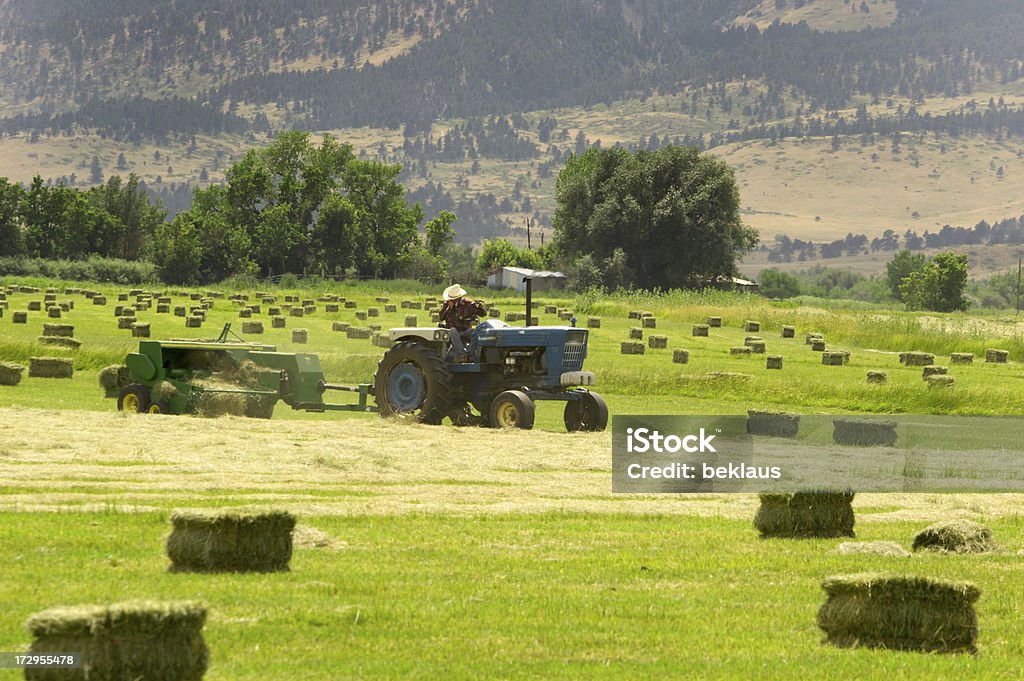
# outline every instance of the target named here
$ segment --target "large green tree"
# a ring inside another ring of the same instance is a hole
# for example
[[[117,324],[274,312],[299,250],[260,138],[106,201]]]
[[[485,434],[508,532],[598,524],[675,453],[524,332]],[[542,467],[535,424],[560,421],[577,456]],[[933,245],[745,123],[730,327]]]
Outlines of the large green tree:
[[[887,281],[894,297],[901,302],[905,300],[901,291],[902,282],[912,274],[921,270],[925,266],[927,259],[923,253],[916,253],[905,249],[898,252],[886,266]]]
[[[967,281],[967,256],[951,252],[939,253],[932,258],[920,269],[904,279],[900,289],[903,299],[909,308],[913,309],[946,312],[966,309],[968,304],[964,296],[964,291]]]
[[[588,254],[594,263],[616,263],[616,277],[628,271],[635,280],[617,283],[651,289],[704,286],[716,277],[735,275],[737,259],[757,245],[757,231],[742,224],[739,213],[739,194],[733,172],[724,162],[695,148],[670,146],[654,151],[643,150],[633,153],[623,149],[590,149],[581,156],[571,156],[557,179],[554,224],[557,248],[564,259],[571,261]],[[626,262],[614,252],[620,248]]]

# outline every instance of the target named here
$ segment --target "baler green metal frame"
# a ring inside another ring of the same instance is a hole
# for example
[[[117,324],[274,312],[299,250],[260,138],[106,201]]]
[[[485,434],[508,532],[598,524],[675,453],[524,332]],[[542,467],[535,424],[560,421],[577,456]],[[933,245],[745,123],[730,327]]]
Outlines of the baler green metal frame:
[[[226,326],[219,339],[214,341],[140,340],[138,352],[127,354],[126,364],[131,372],[134,383],[125,388],[119,400],[119,408],[125,408],[126,397],[135,410],[179,414],[195,411],[196,404],[202,393],[233,393],[251,397],[269,414],[279,399],[294,409],[314,412],[337,411],[374,412],[378,409],[367,401],[373,387],[368,383],[353,386],[332,385],[325,382],[317,354],[276,352],[276,346],[253,343],[226,341],[230,326]],[[217,364],[224,365],[224,358],[229,358],[232,366],[238,367],[248,360],[258,367],[258,387],[234,389],[209,388],[195,382],[211,375],[211,367]],[[323,393],[328,390],[352,392],[358,395],[357,403],[333,404],[323,402]],[[169,383],[174,389],[169,391],[164,383]]]

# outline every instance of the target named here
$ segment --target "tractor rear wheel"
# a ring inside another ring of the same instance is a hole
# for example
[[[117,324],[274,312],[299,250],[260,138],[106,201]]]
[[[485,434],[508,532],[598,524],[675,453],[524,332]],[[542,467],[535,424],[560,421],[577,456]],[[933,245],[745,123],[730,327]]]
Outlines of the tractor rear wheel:
[[[535,406],[532,400],[522,391],[514,390],[509,390],[499,394],[493,401],[490,408],[490,424],[497,428],[511,428],[532,429],[535,419]]]
[[[127,386],[122,389],[118,397],[117,406],[119,411],[126,411],[140,413],[146,413],[150,403],[149,391],[145,386],[135,383]]]
[[[587,392],[581,398],[567,402],[564,411],[564,420],[567,431],[571,432],[580,431],[602,431],[606,428],[608,419],[608,408],[602,397],[595,392]]]
[[[380,361],[374,379],[375,398],[381,416],[393,415],[411,417],[423,423],[438,424],[448,413],[453,391],[451,375],[439,353],[431,346],[421,343],[402,341],[391,347]]]
[[[151,403],[146,410],[147,413],[152,414],[161,414],[166,415],[171,413],[168,404],[162,400],[158,400]]]

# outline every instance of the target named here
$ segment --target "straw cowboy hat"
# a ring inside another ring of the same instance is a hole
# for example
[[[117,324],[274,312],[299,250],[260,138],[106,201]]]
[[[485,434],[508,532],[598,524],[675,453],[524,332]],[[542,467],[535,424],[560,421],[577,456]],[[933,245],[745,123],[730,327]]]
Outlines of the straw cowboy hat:
[[[443,299],[446,301],[456,300],[466,295],[468,293],[458,284],[453,284],[444,290],[443,295]]]

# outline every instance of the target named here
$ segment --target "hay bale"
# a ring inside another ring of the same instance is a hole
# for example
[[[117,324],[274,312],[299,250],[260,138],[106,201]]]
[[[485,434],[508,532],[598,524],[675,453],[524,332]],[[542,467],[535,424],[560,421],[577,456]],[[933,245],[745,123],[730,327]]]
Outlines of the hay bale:
[[[272,328],[286,328],[286,317],[278,315],[271,318],[271,324]]]
[[[747,346],[743,346],[739,347],[730,347],[730,355],[735,356],[749,356],[751,353],[751,348]]]
[[[17,385],[20,381],[25,368],[24,366],[16,363],[0,361],[0,385],[9,386]]]
[[[913,576],[886,576],[875,573],[827,577],[821,585],[828,598],[817,614],[817,624],[826,634],[825,643],[844,648],[859,647],[942,653],[975,652],[978,632],[977,617],[972,605],[980,595],[980,589],[968,582],[953,582]]]
[[[744,344],[749,345],[753,341],[763,342],[764,338],[760,336],[755,336],[749,335],[744,337]]]
[[[565,321],[571,321],[574,317],[574,313],[571,311],[563,311],[558,314],[559,319]],[[645,323],[643,325],[646,329],[649,325]],[[525,320],[525,312],[523,318]],[[654,328],[651,325],[650,328]]]
[[[1009,352],[1005,350],[995,349],[985,349],[985,359],[986,363],[1007,363],[1008,361]]]
[[[946,375],[948,372],[948,367],[937,365],[928,365],[923,368],[922,373],[922,379],[927,380],[931,376],[935,376]]]
[[[689,360],[689,351],[685,349],[674,349],[672,359],[673,363],[683,364],[687,364]]]
[[[419,301],[410,301],[407,309],[411,309],[418,310],[423,309],[423,304]],[[348,301],[352,304],[346,303],[346,307],[350,307],[350,306],[354,308],[356,305],[354,301]]]
[[[190,316],[186,318],[185,323],[186,328],[201,328],[203,320],[200,316]]]
[[[955,519],[934,523],[915,535],[912,546],[913,551],[935,551],[951,553],[981,553],[994,550],[996,546],[989,528],[969,520]]]
[[[655,317],[651,316],[652,317],[643,317],[641,321],[642,323],[642,328],[656,328],[657,321]]]
[[[643,332],[642,328],[638,327],[630,327],[629,332],[629,338],[632,340],[643,340]]]
[[[55,318],[59,319],[62,315],[62,309],[58,306],[52,306],[47,308],[47,316],[50,318]]]
[[[345,332],[352,324],[345,322],[336,321],[332,323],[332,330],[336,332]]]
[[[795,338],[795,327],[790,325],[783,325],[781,328],[781,338]]]
[[[254,321],[247,321],[242,323],[242,334],[264,334],[264,326],[262,321],[256,320]]]
[[[215,418],[223,416],[232,416],[245,417],[247,407],[247,395],[241,392],[222,392],[204,391],[195,396],[195,413],[201,416],[209,418]],[[223,388],[229,390],[237,390],[237,385],[216,385],[208,381],[203,382],[214,388]]]
[[[346,337],[350,339],[365,340],[371,338],[372,331],[368,328],[350,327],[346,331]]]
[[[821,361],[823,365],[832,366],[840,366],[846,363],[847,357],[845,353],[838,351],[826,351],[821,353]]]
[[[882,421],[855,419],[838,419],[833,419],[833,441],[837,444],[859,446],[893,446],[897,438],[896,421]]]
[[[798,434],[800,419],[799,415],[776,412],[771,412],[748,410],[748,417],[746,423],[747,434],[791,438]]]
[[[892,541],[861,541],[859,542],[843,542],[837,547],[836,552],[842,555],[869,555],[902,557],[906,557],[912,554],[897,543]]]
[[[667,347],[668,337],[664,335],[651,335],[648,339],[649,347],[652,349],[666,349]]]
[[[416,327],[418,323],[418,317],[415,315],[406,315],[404,321],[404,325],[407,327]]]
[[[292,307],[289,311],[289,315],[293,317],[304,317],[305,313],[304,308],[300,307]]]
[[[924,366],[933,365],[935,362],[935,355],[931,353],[919,352],[904,352],[899,355],[901,363],[907,366]]]
[[[340,312],[340,304],[336,303],[326,303],[325,306],[325,312],[330,313],[336,313]]]
[[[883,371],[867,371],[867,382],[870,384],[884,384],[887,380],[887,373]]]
[[[12,324],[27,324],[28,317],[28,313],[25,311],[16,311],[12,313]]]
[[[369,307],[366,312],[368,317],[380,317],[380,309],[375,307]]]
[[[131,325],[132,337],[143,338],[149,338],[151,335],[151,327],[150,323],[136,322]]]
[[[27,306],[29,311],[42,311],[42,302],[37,300],[32,300],[34,301],[29,301]]]
[[[117,319],[118,323],[118,329],[123,330],[131,329],[134,323],[137,321],[135,317],[120,317]]]
[[[367,312],[365,311],[356,311],[355,316],[358,320],[362,321],[366,321],[368,317]]]
[[[642,313],[636,310],[632,310],[628,312],[628,319],[638,319],[638,320],[642,318]]]
[[[748,320],[744,322],[744,332],[760,332],[760,322],[756,321]]]
[[[281,315],[281,307],[277,306],[268,307],[268,315],[272,316],[272,317]]]
[[[371,331],[376,332],[380,332],[383,328],[382,324],[368,324],[367,326]]]
[[[821,339],[817,339],[811,342],[811,347],[812,351],[819,352],[824,352],[826,348],[825,341]]]
[[[378,347],[389,348],[392,346],[392,342],[390,338],[390,334],[386,333],[375,332],[372,336],[371,341],[374,346]]]
[[[783,356],[779,355],[772,355],[766,357],[766,369],[773,370],[779,370],[783,369]]]
[[[601,317],[588,316],[586,322],[587,328],[601,328]]]
[[[316,313],[317,309],[316,305],[311,304],[303,307],[303,310],[306,315],[311,315]]]
[[[74,371],[72,359],[68,358],[50,357],[30,357],[29,373],[29,377],[51,378],[72,378]]]
[[[645,347],[642,342],[632,341],[623,341],[620,346],[620,354],[629,355],[641,355],[645,354]]]
[[[292,342],[298,344],[304,344],[308,342],[308,330],[303,328],[297,328],[292,330]]]
[[[487,312],[489,317],[496,318],[501,318],[501,313],[500,309],[496,308],[490,308]]]
[[[950,358],[950,363],[954,365],[968,365],[972,364],[975,356],[973,353],[951,353]]]
[[[92,299],[93,304],[103,306],[107,304],[107,300],[105,296],[101,295],[95,295]]]
[[[250,319],[252,316],[252,310],[248,308],[241,308],[238,313],[238,317],[242,319]]]
[[[80,654],[81,668],[26,668],[25,679],[33,681],[53,681],[73,679],[130,679],[200,681],[208,667],[208,652],[202,633],[206,617],[206,606],[194,601],[129,601],[105,606],[93,605],[54,608],[32,615],[26,623],[34,639],[28,652],[35,655],[58,654],[72,651]]]
[[[824,337],[821,333],[811,332],[805,335],[805,345],[813,345],[815,341],[824,341]]]
[[[722,327],[722,317],[718,316],[708,317],[706,323],[708,327],[717,328]]]
[[[44,323],[42,335],[46,336],[63,337],[74,337],[74,326],[69,324],[58,324]]]
[[[158,303],[156,309],[156,314],[169,314],[171,311],[171,306],[168,304]]]
[[[822,538],[853,537],[855,520],[852,504],[854,492],[816,491],[790,493],[760,493],[760,506],[755,516],[754,527],[759,531],[762,538],[774,537],[781,538]]]
[[[40,336],[36,339],[39,344],[59,347],[75,350],[80,349],[82,342],[78,339],[60,336]]]
[[[750,349],[751,353],[758,354],[764,354],[766,351],[766,345],[764,341],[749,341],[744,344]]]
[[[186,317],[186,308],[183,306],[175,306],[173,310],[174,316],[179,317]]]
[[[292,535],[296,520],[290,513],[277,511],[257,514],[232,512],[228,513],[208,514],[178,512],[171,515],[173,530],[167,540],[167,553],[172,562],[171,571],[210,572],[271,572],[288,571],[292,552]]]
[[[98,380],[100,385],[104,390],[106,397],[117,397],[121,389],[132,383],[132,378],[130,370],[124,365],[113,365],[103,368],[99,373]]]
[[[928,376],[926,379],[929,389],[951,388],[955,383],[955,378],[947,375],[935,375],[933,376]]]
[[[545,314],[557,314],[557,306],[551,305],[545,305],[544,310]]]

